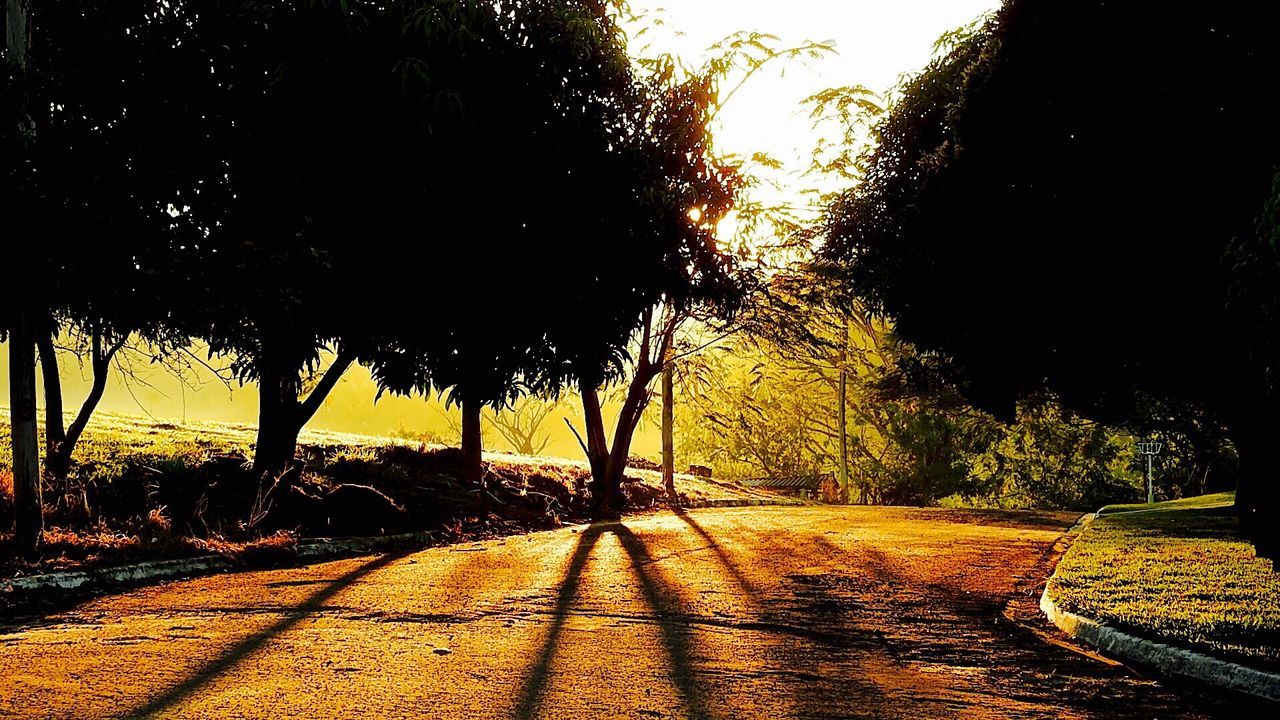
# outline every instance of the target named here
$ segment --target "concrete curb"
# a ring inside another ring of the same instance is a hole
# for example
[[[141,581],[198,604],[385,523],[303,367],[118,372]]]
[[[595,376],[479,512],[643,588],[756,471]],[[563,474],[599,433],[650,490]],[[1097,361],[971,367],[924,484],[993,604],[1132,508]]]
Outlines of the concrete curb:
[[[1057,575],[1056,568],[1046,585],[1040,600],[1040,609],[1052,623],[1070,637],[1083,641],[1115,657],[1153,668],[1167,675],[1189,678],[1209,685],[1280,702],[1280,674],[1260,670],[1224,660],[1202,653],[1148,639],[1124,632],[1099,621],[1061,609],[1050,595],[1050,588]],[[1077,524],[1087,526],[1097,515],[1093,515]]]
[[[682,507],[686,509],[717,508],[752,507],[774,506],[803,507],[806,503],[793,501],[779,500],[760,498],[762,499],[713,499],[692,501]]]
[[[75,571],[64,571],[0,581],[0,594],[10,598],[53,590],[93,590],[109,587],[124,587],[165,580],[198,576],[222,572],[267,569],[300,565],[366,553],[419,545],[424,546],[434,541],[430,533],[420,532],[377,537],[308,540],[293,547],[291,553],[265,555],[261,558],[234,558],[218,555],[211,555],[150,561],[127,565]]]

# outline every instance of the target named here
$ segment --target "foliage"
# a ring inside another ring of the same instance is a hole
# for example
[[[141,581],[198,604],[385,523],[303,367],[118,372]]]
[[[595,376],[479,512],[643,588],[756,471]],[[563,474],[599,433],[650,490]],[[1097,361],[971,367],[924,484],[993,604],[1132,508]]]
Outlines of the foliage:
[[[23,72],[8,63],[0,80],[0,151],[4,159],[0,195],[8,236],[24,239],[19,282],[24,302],[39,319],[39,331],[48,334],[67,324],[82,332],[100,332],[112,342],[135,331],[154,339],[164,334],[164,311],[157,301],[164,288],[165,257],[170,248],[163,213],[155,195],[162,174],[158,170],[171,150],[152,133],[153,107],[146,78],[150,66],[160,63],[177,18],[158,10],[159,3],[140,0],[105,5],[76,1],[38,4],[28,19],[32,39],[29,64]],[[15,306],[9,303],[0,313],[0,337]],[[37,238],[56,238],[57,242],[40,242]]]
[[[1260,509],[1280,507],[1274,475],[1275,397],[1266,384],[1266,354],[1251,353],[1258,328],[1240,308],[1227,308],[1232,269],[1251,267],[1240,258],[1222,263],[1232,239],[1250,235],[1280,158],[1280,141],[1264,91],[1280,69],[1280,53],[1269,30],[1277,21],[1275,7],[1232,3],[1157,14],[1135,5],[1097,1],[1063,4],[1010,0],[980,31],[951,38],[928,69],[907,81],[875,135],[877,143],[865,160],[865,180],[829,208],[825,255],[846,265],[849,284],[873,311],[887,315],[902,338],[946,361],[941,365],[970,400],[1008,420],[1019,398],[1049,388],[1069,408],[1112,423],[1144,417],[1143,397],[1208,412],[1209,423],[1228,426],[1245,467],[1239,500],[1251,528],[1275,528]],[[1186,150],[1187,137],[1205,138],[1212,151]],[[1265,283],[1242,283],[1267,293]]]
[[[874,310],[890,313],[903,337],[929,350],[944,350],[957,364],[971,396],[1008,415],[1019,393],[1038,391],[1045,377],[1072,406],[1121,412],[1132,406],[1131,386],[1141,385],[1160,395],[1204,397],[1204,391],[1242,377],[1217,364],[1237,342],[1224,315],[1222,278],[1213,274],[1227,241],[1254,219],[1266,186],[1258,181],[1280,157],[1257,88],[1276,70],[1274,46],[1254,10],[1233,5],[1182,11],[1157,18],[1138,8],[1098,2],[1056,6],[1011,1],[984,30],[961,41],[906,85],[877,133],[865,183],[831,207],[829,255],[850,261],[851,280]],[[1197,372],[1188,372],[1183,347],[1190,327],[1199,328],[1219,351],[1197,361]],[[1189,133],[1216,138],[1214,153],[1169,152]],[[1159,52],[1172,37],[1198,49],[1175,58]],[[1143,80],[1130,83],[1116,68],[1132,68]],[[1063,103],[1063,96],[1092,97],[1089,103]]]
[[[830,433],[824,431],[829,414],[815,396],[813,383],[796,373],[786,373],[763,359],[745,357],[741,347],[721,346],[699,357],[698,375],[684,384],[695,388],[677,408],[677,450],[691,462],[714,467],[717,476],[731,479],[808,477],[830,472],[833,451]]]
[[[451,400],[501,407],[530,389],[556,393],[565,382],[565,369],[550,352],[573,352],[588,374],[603,373],[622,356],[630,329],[670,258],[669,241],[660,237],[649,195],[658,191],[652,165],[661,162],[648,144],[643,90],[627,59],[621,35],[605,7],[591,2],[514,2],[422,5],[414,10],[399,71],[413,92],[423,93],[433,109],[424,119],[431,155],[408,181],[414,186],[413,222],[427,232],[413,239],[405,265],[375,261],[387,288],[378,290],[376,307],[383,332],[370,359],[379,385],[394,393],[447,391]],[[629,249],[630,262],[620,263],[598,250],[604,237]],[[448,309],[423,322],[419,310],[424,303]],[[414,280],[427,267],[436,269],[428,286]]]
[[[1078,417],[1047,398],[1033,398],[1019,405],[1017,423],[1002,429],[997,439],[974,460],[976,480],[996,503],[1012,507],[1040,507],[1094,510],[1106,503],[1138,499],[1143,484],[1131,438],[1099,423]]]

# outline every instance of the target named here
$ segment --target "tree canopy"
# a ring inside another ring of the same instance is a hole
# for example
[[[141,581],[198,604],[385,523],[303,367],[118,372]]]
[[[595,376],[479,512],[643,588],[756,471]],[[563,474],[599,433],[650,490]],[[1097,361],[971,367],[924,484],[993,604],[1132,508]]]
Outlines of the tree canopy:
[[[845,262],[850,285],[875,310],[891,316],[900,335],[943,360],[971,398],[1008,417],[1019,397],[1049,386],[1071,406],[1101,417],[1133,417],[1141,392],[1206,405],[1232,424],[1241,453],[1272,415],[1257,364],[1248,361],[1252,333],[1226,305],[1232,277],[1224,256],[1233,239],[1252,235],[1280,155],[1267,91],[1280,69],[1272,7],[1234,3],[1153,11],[1141,5],[1095,1],[1069,4],[1011,0],[983,28],[956,40],[948,52],[908,83],[877,132],[865,179],[830,208],[828,256]]]

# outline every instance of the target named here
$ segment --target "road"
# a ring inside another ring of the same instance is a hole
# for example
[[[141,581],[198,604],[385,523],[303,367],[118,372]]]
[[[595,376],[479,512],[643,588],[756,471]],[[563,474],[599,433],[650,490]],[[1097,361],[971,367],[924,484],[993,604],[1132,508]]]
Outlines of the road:
[[[0,716],[40,718],[569,718],[1183,718],[1240,716],[1216,698],[1175,690],[1069,648],[1034,616],[1035,586],[1051,568],[1050,551],[1074,515],[814,507],[730,509],[667,513],[474,544],[334,562],[309,567],[199,578],[93,600],[68,611],[0,628]]]

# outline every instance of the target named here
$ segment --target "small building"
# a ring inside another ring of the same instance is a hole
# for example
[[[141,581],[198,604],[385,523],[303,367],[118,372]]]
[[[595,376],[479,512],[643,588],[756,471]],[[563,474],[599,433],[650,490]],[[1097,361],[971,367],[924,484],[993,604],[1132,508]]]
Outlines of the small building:
[[[830,473],[819,476],[801,476],[785,478],[763,478],[743,480],[739,483],[745,487],[802,499],[817,499],[828,502],[837,501],[839,494],[838,483]]]

